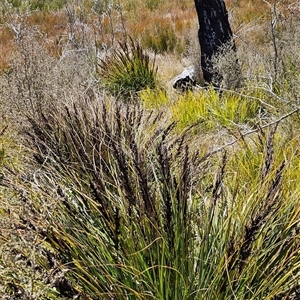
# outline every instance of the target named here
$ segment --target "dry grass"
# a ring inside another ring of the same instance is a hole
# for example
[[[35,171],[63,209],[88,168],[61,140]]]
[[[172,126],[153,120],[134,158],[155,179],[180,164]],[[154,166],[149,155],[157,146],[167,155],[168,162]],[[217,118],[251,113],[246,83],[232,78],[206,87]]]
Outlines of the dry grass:
[[[71,37],[75,43],[89,43],[93,41],[95,46],[102,50],[102,47],[108,47],[113,46],[115,42],[122,41],[127,32],[134,38],[143,42],[142,45],[163,52],[169,51],[173,51],[177,53],[182,53],[186,51],[186,43],[185,36],[196,17],[192,2],[185,4],[180,4],[175,1],[165,3],[158,1],[159,6],[150,10],[148,3],[134,1],[134,6],[131,1],[124,1],[121,6],[104,4],[100,7],[85,2],[80,5],[71,4],[57,11],[39,10],[31,11],[18,17],[18,13],[11,12],[1,16],[2,24],[0,29],[1,41],[3,45],[1,49],[5,55],[1,55],[0,68],[3,69],[8,67],[13,50],[13,31],[8,29],[6,24],[13,24],[17,27],[20,23],[23,27],[35,27],[42,37],[41,42],[51,55],[59,57]]]
[[[14,50],[14,45],[13,36],[11,32],[6,28],[0,27],[0,73],[8,69],[10,64],[10,60]]]
[[[69,42],[70,34],[73,35],[73,40],[78,44],[94,42],[95,46],[100,50],[112,46],[115,42],[124,40],[124,35],[130,34],[133,38],[142,41],[142,46],[160,52],[174,53],[188,55],[191,48],[195,48],[196,35],[192,38],[190,32],[197,30],[197,18],[193,1],[188,1],[183,4],[175,0],[166,2],[162,1],[131,1],[127,0],[122,2],[120,8],[118,5],[110,6],[106,3],[99,7],[92,5],[90,1],[86,1],[80,5],[71,5],[64,9],[56,11],[32,11],[17,21],[27,26],[37,28],[43,38],[42,43],[51,55],[58,57],[62,54],[65,45]],[[227,5],[233,30],[242,39],[237,39],[237,46],[241,45],[245,41],[254,47],[266,44],[266,33],[270,20],[269,6],[263,0],[249,1],[227,0]],[[3,56],[1,54],[0,69],[7,68],[14,49],[12,32],[6,28],[4,21],[10,23],[9,19],[14,14],[2,15],[2,25],[0,29]],[[278,6],[287,19],[287,14],[294,14],[298,11],[292,7],[292,1],[280,1]]]

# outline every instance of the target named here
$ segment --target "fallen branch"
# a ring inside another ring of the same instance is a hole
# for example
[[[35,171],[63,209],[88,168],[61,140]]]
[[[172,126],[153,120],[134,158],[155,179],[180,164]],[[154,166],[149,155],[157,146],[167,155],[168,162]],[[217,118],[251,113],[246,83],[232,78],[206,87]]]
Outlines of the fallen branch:
[[[217,153],[223,150],[228,147],[233,145],[239,141],[240,139],[244,139],[247,136],[251,134],[256,133],[261,130],[265,128],[267,128],[271,126],[279,123],[283,120],[300,111],[300,106],[292,111],[284,115],[278,119],[274,121],[254,129],[248,131],[244,133],[241,133],[239,138],[236,138],[230,142],[208,153],[205,157],[207,157]]]

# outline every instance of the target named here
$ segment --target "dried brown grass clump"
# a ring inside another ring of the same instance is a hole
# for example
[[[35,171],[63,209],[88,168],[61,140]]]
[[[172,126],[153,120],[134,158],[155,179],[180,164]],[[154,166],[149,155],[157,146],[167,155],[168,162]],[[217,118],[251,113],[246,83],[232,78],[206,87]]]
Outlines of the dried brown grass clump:
[[[178,9],[178,7],[174,7],[166,12],[160,10],[150,13],[146,11],[142,13],[140,18],[129,20],[127,23],[129,31],[132,35],[132,36],[141,40],[143,46],[152,50],[158,53],[167,53],[186,54],[188,43],[189,42],[187,36],[196,17],[194,9],[182,10]]]
[[[10,60],[15,48],[13,37],[12,33],[10,32],[8,28],[3,28],[1,29],[0,30],[0,74],[1,74],[8,69],[9,69],[10,64]]]

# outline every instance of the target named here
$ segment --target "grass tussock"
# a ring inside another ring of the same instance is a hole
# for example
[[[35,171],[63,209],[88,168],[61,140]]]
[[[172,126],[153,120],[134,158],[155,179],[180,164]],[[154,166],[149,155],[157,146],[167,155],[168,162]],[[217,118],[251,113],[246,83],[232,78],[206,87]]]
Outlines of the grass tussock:
[[[120,49],[116,50],[109,56],[99,62],[98,69],[99,76],[105,87],[112,94],[117,97],[121,97],[125,100],[136,99],[137,93],[148,88],[153,89],[157,88],[157,68],[155,65],[155,60],[151,61],[149,56],[143,49],[140,44],[131,39],[127,42],[120,43]]]
[[[298,249],[298,197],[293,193],[288,193],[284,188],[286,166],[294,162],[277,158],[275,134],[277,129],[259,133],[256,144],[245,140],[244,150],[230,154],[226,151],[217,156],[197,149],[190,139],[187,131],[181,136],[173,132],[174,124],[166,125],[161,115],[154,115],[140,108],[127,106],[116,102],[100,102],[95,106],[85,103],[45,116],[43,122],[39,124],[31,120],[33,131],[32,140],[37,150],[35,159],[44,171],[40,173],[39,185],[52,185],[54,190],[47,197],[55,197],[55,214],[41,233],[51,248],[51,256],[56,265],[64,266],[67,285],[63,293],[88,295],[94,299],[100,298],[143,299],[202,299],[236,297],[250,299],[273,299],[283,294],[294,295],[295,279],[299,267],[296,262]],[[248,176],[246,180],[249,184],[243,185],[239,179]],[[42,174],[52,174],[50,178]]]
[[[1,1],[0,32],[5,55],[1,56],[0,97],[0,299],[83,299],[148,299],[197,300],[224,299],[271,300],[299,298],[299,96],[298,14],[291,2],[277,2],[262,13],[259,1],[227,1],[230,19],[237,37],[237,55],[216,57],[216,66],[224,75],[220,90],[198,86],[185,94],[170,90],[172,78],[181,72],[181,67],[199,63],[195,24],[193,20],[194,1],[125,0],[120,3],[86,1],[77,2],[45,1]],[[238,62],[238,73],[230,62]],[[153,50],[161,53],[153,60]]]
[[[10,58],[12,54],[14,47],[12,36],[8,29],[6,29],[0,31],[0,58],[1,56],[0,63],[0,73],[2,73],[8,69],[10,64]]]

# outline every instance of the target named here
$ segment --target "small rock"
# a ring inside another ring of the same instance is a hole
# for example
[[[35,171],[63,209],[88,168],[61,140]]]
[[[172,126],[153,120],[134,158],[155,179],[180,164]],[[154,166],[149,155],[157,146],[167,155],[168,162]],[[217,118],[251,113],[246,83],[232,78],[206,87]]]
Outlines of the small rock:
[[[191,66],[187,68],[183,70],[183,72],[174,79],[173,88],[174,88],[181,91],[181,92],[185,92],[192,89],[195,85],[196,87],[196,82],[194,78],[195,72],[194,68]]]

